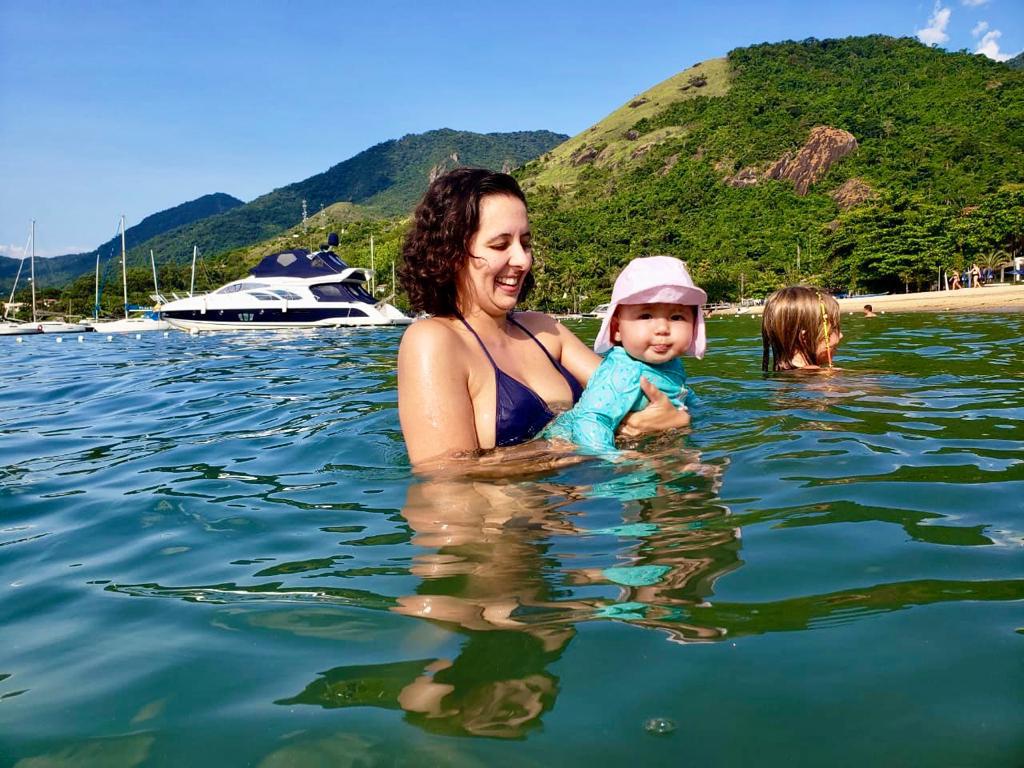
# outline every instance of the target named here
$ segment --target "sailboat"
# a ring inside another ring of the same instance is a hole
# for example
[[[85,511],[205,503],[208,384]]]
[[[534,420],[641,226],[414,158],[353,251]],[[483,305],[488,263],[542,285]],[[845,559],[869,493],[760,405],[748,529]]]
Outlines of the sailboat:
[[[32,219],[30,241],[31,245],[30,266],[30,276],[32,300],[32,319],[30,323],[21,323],[9,321],[5,317],[4,321],[0,326],[0,335],[15,335],[45,333],[68,333],[83,332],[91,330],[82,324],[70,323],[60,320],[39,320],[36,305],[34,264],[35,256],[35,220]],[[21,263],[11,293],[12,303],[21,271]]]
[[[125,218],[122,214],[120,224],[122,277],[124,308],[124,319],[108,321],[87,321],[87,325],[97,332],[114,333],[130,333],[148,331],[162,331],[169,330],[172,326],[166,321],[162,319],[158,310],[129,306],[127,294],[126,255],[125,234]],[[156,285],[156,277],[155,262],[151,251],[151,262],[153,266],[154,278],[154,285]],[[97,266],[97,309],[98,307],[98,289],[99,271]],[[133,317],[131,313],[137,313]]]
[[[37,324],[27,323],[7,318],[6,312],[8,307],[12,304],[16,289],[24,263],[26,257],[23,257],[19,263],[19,268],[12,287],[9,302],[5,305],[3,317],[0,320],[0,335],[19,335],[36,334],[43,333]]]

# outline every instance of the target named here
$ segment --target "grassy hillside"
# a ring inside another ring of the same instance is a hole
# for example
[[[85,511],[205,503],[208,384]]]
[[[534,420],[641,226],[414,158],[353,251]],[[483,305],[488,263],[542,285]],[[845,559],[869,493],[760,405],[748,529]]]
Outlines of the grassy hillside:
[[[760,295],[787,281],[814,280],[836,290],[903,290],[906,285],[927,285],[940,267],[958,268],[977,260],[999,260],[1024,246],[1024,74],[982,57],[927,48],[913,40],[873,36],[840,40],[789,42],[734,50],[725,61],[712,61],[678,75],[626,104],[602,122],[525,167],[518,173],[530,193],[538,255],[539,305],[552,310],[567,306],[566,295],[585,294],[591,304],[607,297],[615,274],[632,256],[666,252],[687,259],[714,298],[736,298],[741,288]],[[771,167],[788,153],[795,154],[818,125],[852,133],[859,147],[830,168],[804,195],[797,194],[791,181],[766,178]],[[703,89],[678,90],[697,74],[707,77]],[[852,188],[861,189],[860,202],[838,192]],[[579,163],[582,149],[593,159]]]

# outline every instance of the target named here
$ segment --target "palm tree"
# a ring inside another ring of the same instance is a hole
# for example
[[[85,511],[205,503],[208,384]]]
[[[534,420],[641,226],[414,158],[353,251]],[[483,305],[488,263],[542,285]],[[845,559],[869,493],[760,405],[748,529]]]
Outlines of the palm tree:
[[[994,272],[998,268],[1000,271],[1000,283],[1004,283],[1005,267],[1012,266],[1013,262],[1010,254],[1004,250],[996,250],[996,251],[983,255],[979,260],[980,265],[986,269]]]

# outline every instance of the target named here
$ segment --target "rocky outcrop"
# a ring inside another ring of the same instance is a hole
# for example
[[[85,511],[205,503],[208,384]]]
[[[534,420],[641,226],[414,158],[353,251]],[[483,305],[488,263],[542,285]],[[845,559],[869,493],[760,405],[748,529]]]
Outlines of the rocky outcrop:
[[[824,176],[831,166],[857,149],[858,144],[854,136],[846,131],[826,126],[818,126],[811,130],[809,137],[801,149],[795,153],[787,153],[767,170],[765,177],[771,179],[787,179],[793,181],[797,195],[806,195],[811,185]]]
[[[759,179],[757,171],[754,167],[745,167],[734,175],[726,178],[726,183],[730,186],[740,188],[754,186],[758,183]]]
[[[593,163],[600,153],[600,148],[585,146],[574,152],[570,157],[570,161],[573,166],[578,166]]]
[[[428,183],[432,183],[436,179],[443,175],[449,171],[459,167],[460,159],[457,151],[451,153],[448,157],[433,166],[428,173]]]
[[[842,210],[846,211],[875,197],[874,190],[863,180],[856,178],[851,178],[829,194]]]

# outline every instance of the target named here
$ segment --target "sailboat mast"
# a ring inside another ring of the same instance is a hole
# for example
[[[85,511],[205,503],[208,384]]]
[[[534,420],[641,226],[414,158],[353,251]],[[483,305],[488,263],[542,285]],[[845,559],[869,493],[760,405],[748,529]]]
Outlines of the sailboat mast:
[[[121,215],[121,235],[122,257],[123,299],[124,297],[124,317],[128,320],[128,301],[127,288],[126,265],[125,229],[125,216]]]
[[[370,257],[371,265],[370,288],[371,295],[375,295],[376,282],[375,275],[375,264],[374,241],[372,233],[370,236]]]
[[[158,284],[157,273],[155,265],[155,259],[153,250],[151,249],[150,253],[151,257],[151,265],[153,274],[154,284],[154,290],[157,297],[159,297],[159,291]],[[157,298],[156,301],[160,301]]]
[[[32,321],[34,324],[37,320],[36,311],[36,286],[34,274],[35,237],[35,220],[31,220],[31,250],[30,273],[31,288],[32,310]]]
[[[194,293],[195,272],[197,253],[197,245],[194,245],[192,262],[191,275],[190,287],[189,296],[191,297]]]
[[[99,316],[98,314],[99,310],[99,281],[100,259],[100,253],[97,249],[95,276],[95,288],[94,311],[94,320],[98,320]]]

